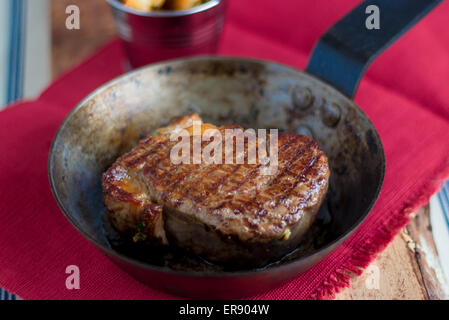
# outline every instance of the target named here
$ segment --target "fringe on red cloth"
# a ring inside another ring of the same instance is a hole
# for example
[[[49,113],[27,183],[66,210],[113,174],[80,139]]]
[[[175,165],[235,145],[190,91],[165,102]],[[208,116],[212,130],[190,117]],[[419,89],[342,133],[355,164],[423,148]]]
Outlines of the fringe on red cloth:
[[[426,183],[410,197],[412,199],[404,203],[400,209],[396,210],[384,224],[362,245],[358,251],[355,251],[351,258],[344,263],[341,268],[335,270],[322,284],[310,297],[312,299],[332,299],[343,289],[349,287],[351,278],[355,275],[360,275],[378,255],[410,221],[411,215],[419,208],[429,202],[431,196],[441,188],[443,182],[449,178],[449,157],[434,174],[437,178],[433,181]]]

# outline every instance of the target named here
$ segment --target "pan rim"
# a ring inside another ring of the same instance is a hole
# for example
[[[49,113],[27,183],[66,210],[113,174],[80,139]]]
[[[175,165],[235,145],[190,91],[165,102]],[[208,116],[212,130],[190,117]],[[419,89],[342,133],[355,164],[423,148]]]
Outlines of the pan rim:
[[[66,117],[58,129],[54,137],[49,151],[48,168],[48,174],[51,190],[59,208],[72,225],[80,234],[104,253],[116,259],[149,271],[154,271],[177,276],[186,276],[200,278],[233,278],[258,275],[259,274],[271,272],[275,270],[279,272],[292,267],[297,264],[325,253],[324,257],[318,261],[320,261],[327,257],[331,252],[325,252],[333,247],[338,247],[357,230],[367,217],[376,203],[381,191],[385,176],[385,169],[386,165],[384,148],[378,132],[371,120],[365,113],[356,103],[333,86],[314,76],[306,72],[284,64],[267,60],[253,58],[233,56],[197,56],[186,58],[174,59],[147,65],[123,74],[103,84],[80,101],[70,112]],[[376,140],[379,142],[379,149],[382,162],[380,170],[380,175],[375,193],[373,198],[358,220],[344,233],[315,251],[311,253],[281,264],[275,264],[266,266],[262,268],[255,268],[247,270],[227,271],[214,272],[208,271],[196,272],[192,271],[174,270],[170,268],[149,264],[122,254],[102,244],[85,231],[71,216],[69,210],[66,209],[58,193],[56,183],[53,176],[52,168],[54,167],[55,149],[57,141],[62,132],[76,112],[81,108],[95,96],[115,85],[127,78],[131,78],[144,72],[148,69],[155,69],[172,64],[181,63],[188,63],[194,61],[203,61],[201,60],[232,61],[246,63],[256,63],[280,67],[309,77],[335,92],[334,93],[344,98],[352,103],[357,111],[369,122],[373,129]]]

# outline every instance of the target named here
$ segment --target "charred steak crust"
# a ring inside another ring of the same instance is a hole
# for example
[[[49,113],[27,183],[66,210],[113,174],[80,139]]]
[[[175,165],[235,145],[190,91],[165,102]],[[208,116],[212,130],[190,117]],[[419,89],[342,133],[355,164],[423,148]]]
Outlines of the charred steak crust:
[[[247,147],[245,143],[245,164],[173,164],[170,158],[170,151],[177,142],[170,141],[170,133],[181,128],[188,128],[193,120],[202,121],[197,114],[173,120],[169,126],[157,130],[158,134],[149,136],[141,141],[138,146],[118,159],[103,175],[103,189],[109,220],[118,231],[133,233],[135,240],[146,239],[183,248],[214,262],[244,266],[260,266],[277,259],[294,249],[314,220],[327,192],[330,172],[327,159],[316,141],[308,137],[291,133],[280,133],[278,138],[278,171],[273,175],[261,175],[261,164],[247,164]],[[230,127],[219,127],[220,133]],[[207,128],[217,128],[208,124],[202,124]]]

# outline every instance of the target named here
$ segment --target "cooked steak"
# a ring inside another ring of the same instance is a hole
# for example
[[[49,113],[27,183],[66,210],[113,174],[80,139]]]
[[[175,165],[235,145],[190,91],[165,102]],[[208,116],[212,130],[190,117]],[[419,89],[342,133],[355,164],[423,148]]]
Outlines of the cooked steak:
[[[199,255],[211,261],[238,266],[260,266],[277,259],[294,249],[314,221],[328,188],[329,170],[327,159],[316,141],[308,137],[291,133],[278,133],[278,165],[276,173],[267,175],[262,172],[266,164],[251,164],[247,162],[250,148],[249,142],[244,142],[244,164],[225,164],[205,163],[195,164],[173,163],[170,156],[172,148],[179,142],[171,138],[172,134],[184,130],[193,135],[193,121],[200,122],[202,135],[207,129],[214,128],[225,136],[225,130],[236,126],[218,127],[203,123],[197,114],[178,119],[144,139],[132,150],[118,159],[103,175],[103,189],[109,220],[118,231],[134,235],[134,241],[146,240],[179,247]],[[203,141],[201,145],[202,151],[207,146]]]

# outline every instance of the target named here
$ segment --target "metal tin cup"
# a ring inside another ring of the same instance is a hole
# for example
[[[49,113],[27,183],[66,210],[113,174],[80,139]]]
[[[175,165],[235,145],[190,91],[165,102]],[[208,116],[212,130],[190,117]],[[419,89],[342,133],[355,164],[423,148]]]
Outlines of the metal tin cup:
[[[153,62],[188,56],[210,54],[216,53],[224,22],[227,0],[211,0],[203,4],[188,10],[178,11],[156,11],[146,12],[135,10],[126,6],[118,0],[107,0],[111,7],[119,36],[123,43],[131,67],[136,68]]]

